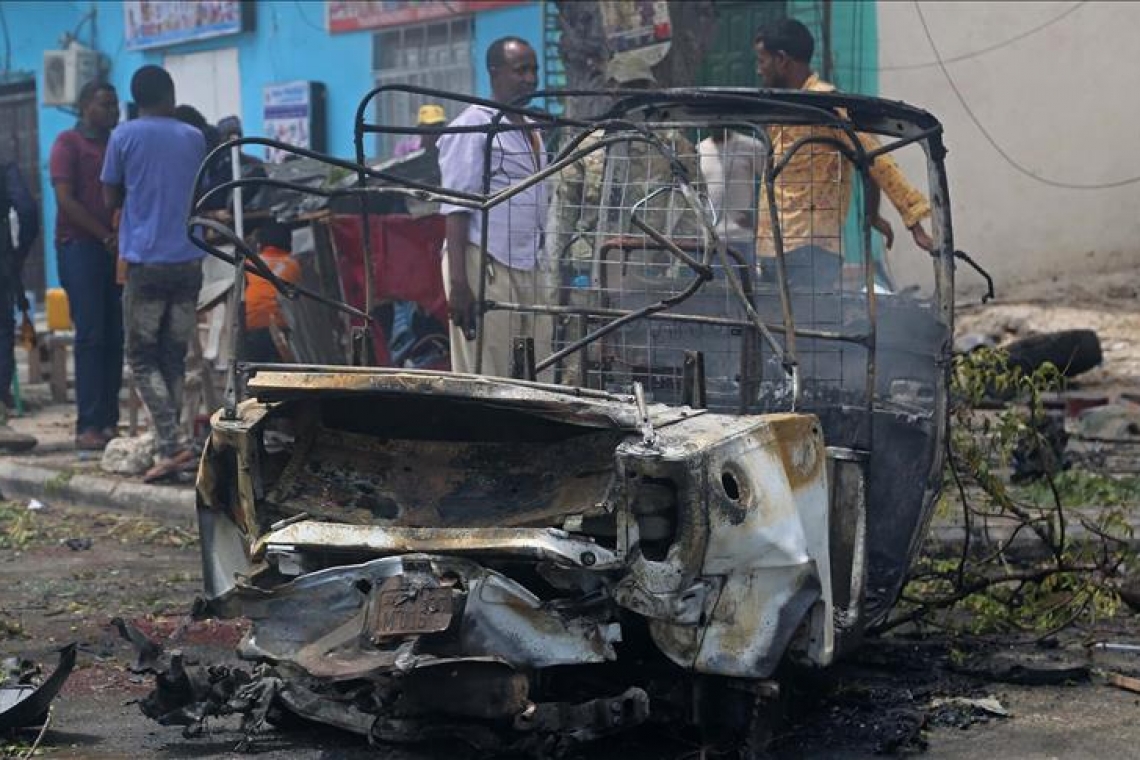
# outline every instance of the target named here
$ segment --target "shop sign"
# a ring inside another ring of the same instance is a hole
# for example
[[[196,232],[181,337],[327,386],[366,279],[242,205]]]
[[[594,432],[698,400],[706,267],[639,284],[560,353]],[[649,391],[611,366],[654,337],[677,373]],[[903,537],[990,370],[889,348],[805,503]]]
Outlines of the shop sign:
[[[237,0],[123,0],[125,42],[128,49],[135,50],[166,46],[238,33],[252,29],[255,3],[244,3]]]
[[[325,88],[321,83],[304,80],[266,85],[263,90],[263,128],[266,137],[294,146],[314,150],[324,150],[324,114]],[[277,148],[267,147],[265,156],[269,162],[276,163],[283,161],[290,154]]]
[[[380,28],[445,19],[453,16],[518,4],[522,0],[367,0],[363,1],[341,0],[326,0],[326,27],[330,33],[338,33]]]

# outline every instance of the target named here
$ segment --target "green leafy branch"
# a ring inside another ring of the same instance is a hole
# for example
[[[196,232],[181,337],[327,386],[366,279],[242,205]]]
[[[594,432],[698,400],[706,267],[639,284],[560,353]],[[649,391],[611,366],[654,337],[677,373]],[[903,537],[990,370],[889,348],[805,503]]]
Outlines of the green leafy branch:
[[[1079,621],[1111,616],[1120,607],[1116,583],[1129,556],[1128,543],[1132,532],[1123,509],[1140,490],[1140,481],[1123,481],[1084,471],[1066,471],[1062,456],[1049,433],[1051,424],[1044,405],[1045,394],[1063,389],[1064,376],[1050,363],[1029,374],[1009,365],[1003,351],[984,348],[955,358],[951,385],[953,397],[947,452],[943,509],[960,511],[965,534],[960,551],[953,558],[926,556],[919,561],[893,614],[877,628],[882,632],[908,623],[967,629],[975,633],[1017,631],[1045,636]],[[1030,462],[1039,477],[1028,485],[1013,486],[1009,481],[1014,464]],[[1017,400],[995,413],[979,410],[995,398]],[[995,540],[989,534],[994,527],[1004,528],[1005,536]],[[1100,508],[1092,511],[1079,509],[1090,504]]]

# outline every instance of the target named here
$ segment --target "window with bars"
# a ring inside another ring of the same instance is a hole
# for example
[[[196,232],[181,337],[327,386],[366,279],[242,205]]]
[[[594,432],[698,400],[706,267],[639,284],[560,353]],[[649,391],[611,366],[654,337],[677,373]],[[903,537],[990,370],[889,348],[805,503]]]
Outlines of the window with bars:
[[[375,35],[373,60],[374,78],[377,85],[406,84],[462,93],[474,92],[474,74],[472,48],[473,40],[472,18],[468,16],[436,23],[406,26],[380,32]],[[375,116],[378,124],[401,126],[415,126],[419,106],[432,101],[426,97],[404,93],[390,93],[377,98]],[[377,135],[377,157],[389,158],[401,135]],[[456,103],[440,103],[445,109],[448,119],[458,116]]]

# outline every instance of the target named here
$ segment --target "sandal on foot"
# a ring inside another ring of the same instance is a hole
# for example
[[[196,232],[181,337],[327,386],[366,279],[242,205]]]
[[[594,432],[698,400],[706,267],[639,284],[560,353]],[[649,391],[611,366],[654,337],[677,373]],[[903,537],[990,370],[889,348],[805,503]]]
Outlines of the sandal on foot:
[[[158,462],[143,475],[143,483],[150,483],[167,478],[179,472],[189,463],[194,461],[194,453],[188,449],[177,453],[171,457]]]

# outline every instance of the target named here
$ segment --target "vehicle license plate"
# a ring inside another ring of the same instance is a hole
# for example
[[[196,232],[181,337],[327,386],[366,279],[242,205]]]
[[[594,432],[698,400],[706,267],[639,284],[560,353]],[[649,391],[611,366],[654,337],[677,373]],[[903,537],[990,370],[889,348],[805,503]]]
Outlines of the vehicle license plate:
[[[415,590],[404,586],[401,577],[389,578],[379,589],[372,608],[371,633],[375,636],[382,637],[440,632],[447,629],[451,621],[453,611],[452,588],[424,587]]]

